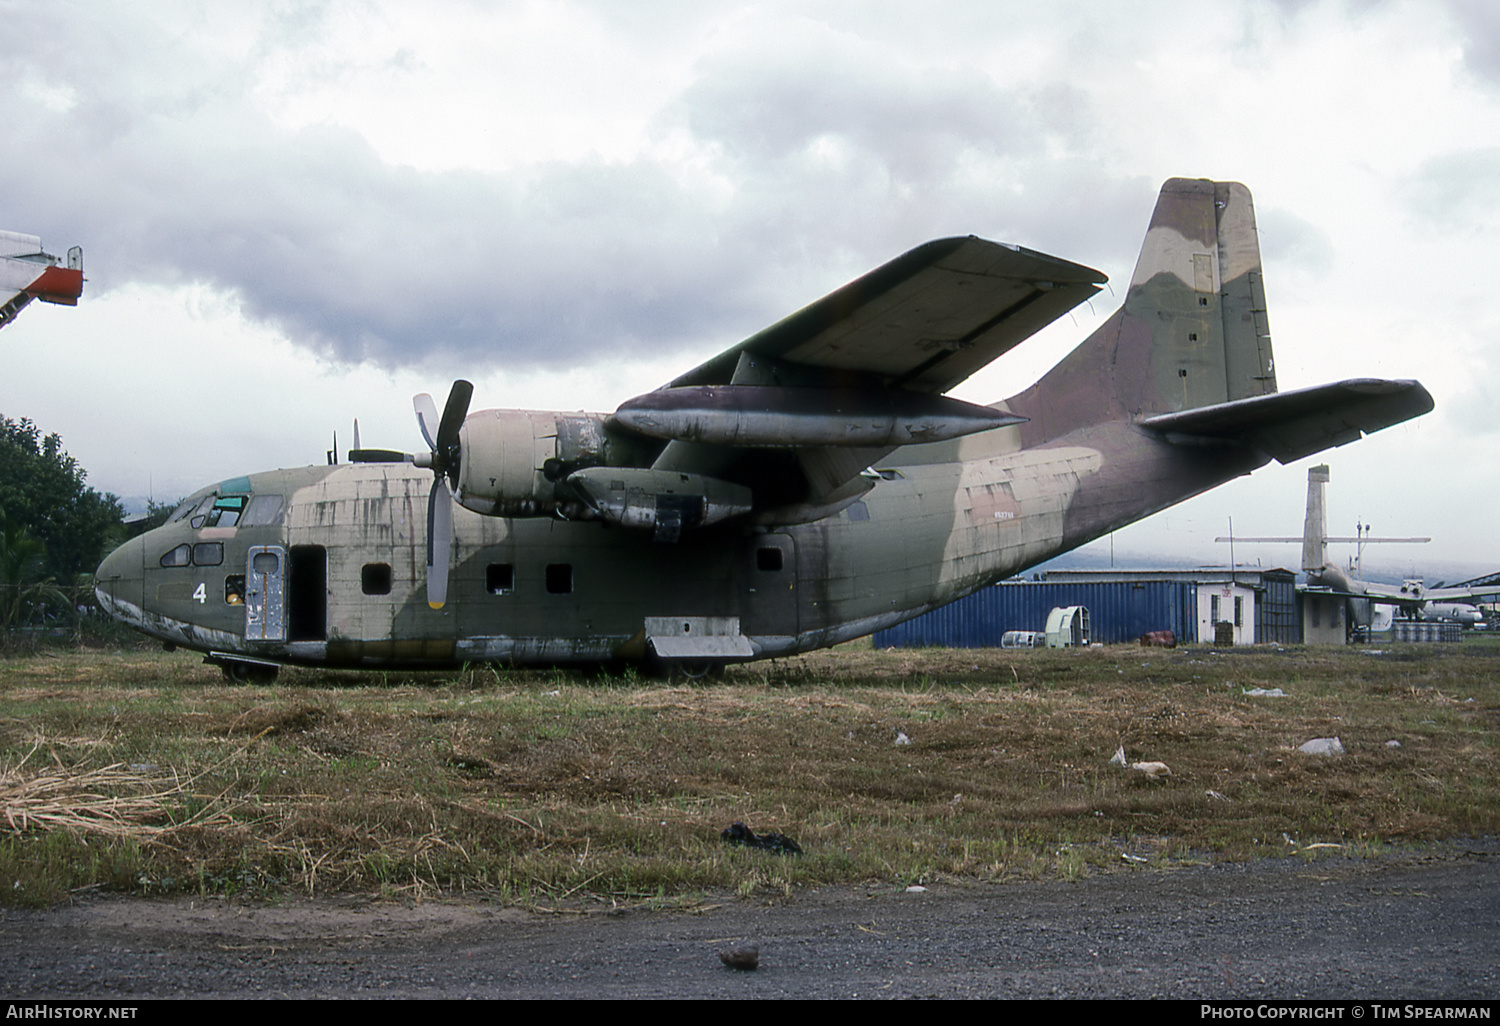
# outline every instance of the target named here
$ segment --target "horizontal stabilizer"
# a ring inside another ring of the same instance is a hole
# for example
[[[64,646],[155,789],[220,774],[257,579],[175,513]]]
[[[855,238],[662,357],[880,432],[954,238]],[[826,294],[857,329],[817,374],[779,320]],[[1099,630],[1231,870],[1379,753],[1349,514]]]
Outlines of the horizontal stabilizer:
[[[1421,383],[1409,380],[1351,379],[1342,382],[1260,396],[1150,417],[1140,421],[1143,426],[1163,433],[1169,441],[1180,444],[1233,442],[1251,447],[1285,464],[1330,447],[1343,445],[1367,434],[1432,411],[1434,402]]]

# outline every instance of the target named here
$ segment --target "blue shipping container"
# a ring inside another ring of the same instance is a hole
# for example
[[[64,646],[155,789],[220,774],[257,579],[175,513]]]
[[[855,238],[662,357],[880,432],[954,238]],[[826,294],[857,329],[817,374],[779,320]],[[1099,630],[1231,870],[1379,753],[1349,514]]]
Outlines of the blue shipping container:
[[[1155,630],[1173,630],[1181,644],[1197,641],[1196,584],[1180,581],[1124,581],[1087,583],[1003,582],[873,636],[876,647],[999,647],[1001,636],[1008,630],[1044,631],[1048,612],[1056,606],[1082,605],[1089,609],[1093,643],[1134,643],[1142,633]]]

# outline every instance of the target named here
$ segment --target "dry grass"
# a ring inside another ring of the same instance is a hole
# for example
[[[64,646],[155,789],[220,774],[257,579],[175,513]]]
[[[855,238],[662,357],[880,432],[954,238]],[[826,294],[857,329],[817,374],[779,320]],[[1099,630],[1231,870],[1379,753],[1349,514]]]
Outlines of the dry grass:
[[[19,835],[30,831],[64,829],[100,834],[110,837],[150,837],[170,828],[158,824],[171,817],[167,802],[180,797],[184,788],[177,781],[167,784],[118,764],[92,770],[63,768],[27,774],[23,765],[15,769],[0,771],[0,810],[10,831]]]
[[[231,687],[187,656],[79,654],[0,661],[0,881],[10,900],[45,901],[85,885],[141,891],[377,891],[414,896],[467,889],[523,902],[685,900],[703,892],[786,893],[801,885],[1054,877],[1177,860],[1320,851],[1497,831],[1500,693],[1493,676],[1495,649],[1471,645],[1366,655],[1356,651],[1150,651],[1124,647],[1060,653],[939,650],[883,652],[854,648],[736,669],[699,687],[482,668],[455,674],[339,674],[291,670],[273,687]],[[734,820],[793,835],[808,854],[789,859],[723,846],[717,834]],[[1303,740],[1338,735],[1349,753],[1338,760],[1296,753]],[[1164,761],[1172,774],[1153,780],[1108,762],[1122,745],[1129,761]],[[1287,698],[1248,698],[1253,687],[1284,688]]]

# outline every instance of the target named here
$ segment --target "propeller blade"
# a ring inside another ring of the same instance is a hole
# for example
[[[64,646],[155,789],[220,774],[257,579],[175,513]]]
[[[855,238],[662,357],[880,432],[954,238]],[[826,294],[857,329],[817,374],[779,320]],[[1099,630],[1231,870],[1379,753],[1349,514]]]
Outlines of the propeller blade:
[[[380,449],[352,449],[347,453],[347,457],[351,463],[384,463],[413,462],[413,455],[398,451]]]
[[[465,421],[474,386],[468,381],[460,379],[454,382],[444,410],[437,434],[437,448],[445,452],[457,444],[459,431]]]
[[[445,604],[452,543],[452,496],[448,479],[457,482],[461,455],[459,437],[473,392],[473,384],[461,379],[454,382],[440,421],[432,398],[427,392],[414,396],[413,403],[420,430],[431,451],[430,457],[414,460],[419,465],[432,467],[435,477],[428,503],[427,536],[427,592],[429,607],[440,610]]]
[[[434,609],[440,609],[445,605],[452,537],[452,500],[445,476],[438,475],[429,494],[427,532],[427,595],[429,606]]]
[[[413,397],[413,405],[417,418],[420,431],[430,450],[436,451],[439,421],[435,403],[430,394],[422,393]]]

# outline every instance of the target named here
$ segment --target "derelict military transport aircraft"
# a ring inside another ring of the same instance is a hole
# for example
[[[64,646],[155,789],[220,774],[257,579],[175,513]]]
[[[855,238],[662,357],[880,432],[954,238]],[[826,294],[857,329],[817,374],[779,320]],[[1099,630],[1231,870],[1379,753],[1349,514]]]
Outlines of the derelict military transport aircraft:
[[[798,653],[857,638],[942,605],[1277,459],[1285,463],[1430,411],[1433,400],[1418,382],[1364,379],[1277,393],[1251,196],[1241,184],[1174,178],[1163,186],[1124,306],[1030,389],[987,407],[941,395],[1099,290],[1105,276],[1075,263],[973,237],[931,241],[860,278],[610,415],[502,410],[467,413],[472,387],[457,381],[440,418],[430,396],[414,400],[427,454],[356,450],[348,464],[273,471],[222,481],[187,498],[166,523],[118,548],[97,570],[96,593],[106,611],[168,645],[203,651],[233,679],[269,678],[278,664],[429,668],[479,661],[531,664],[644,663],[683,669]]]

